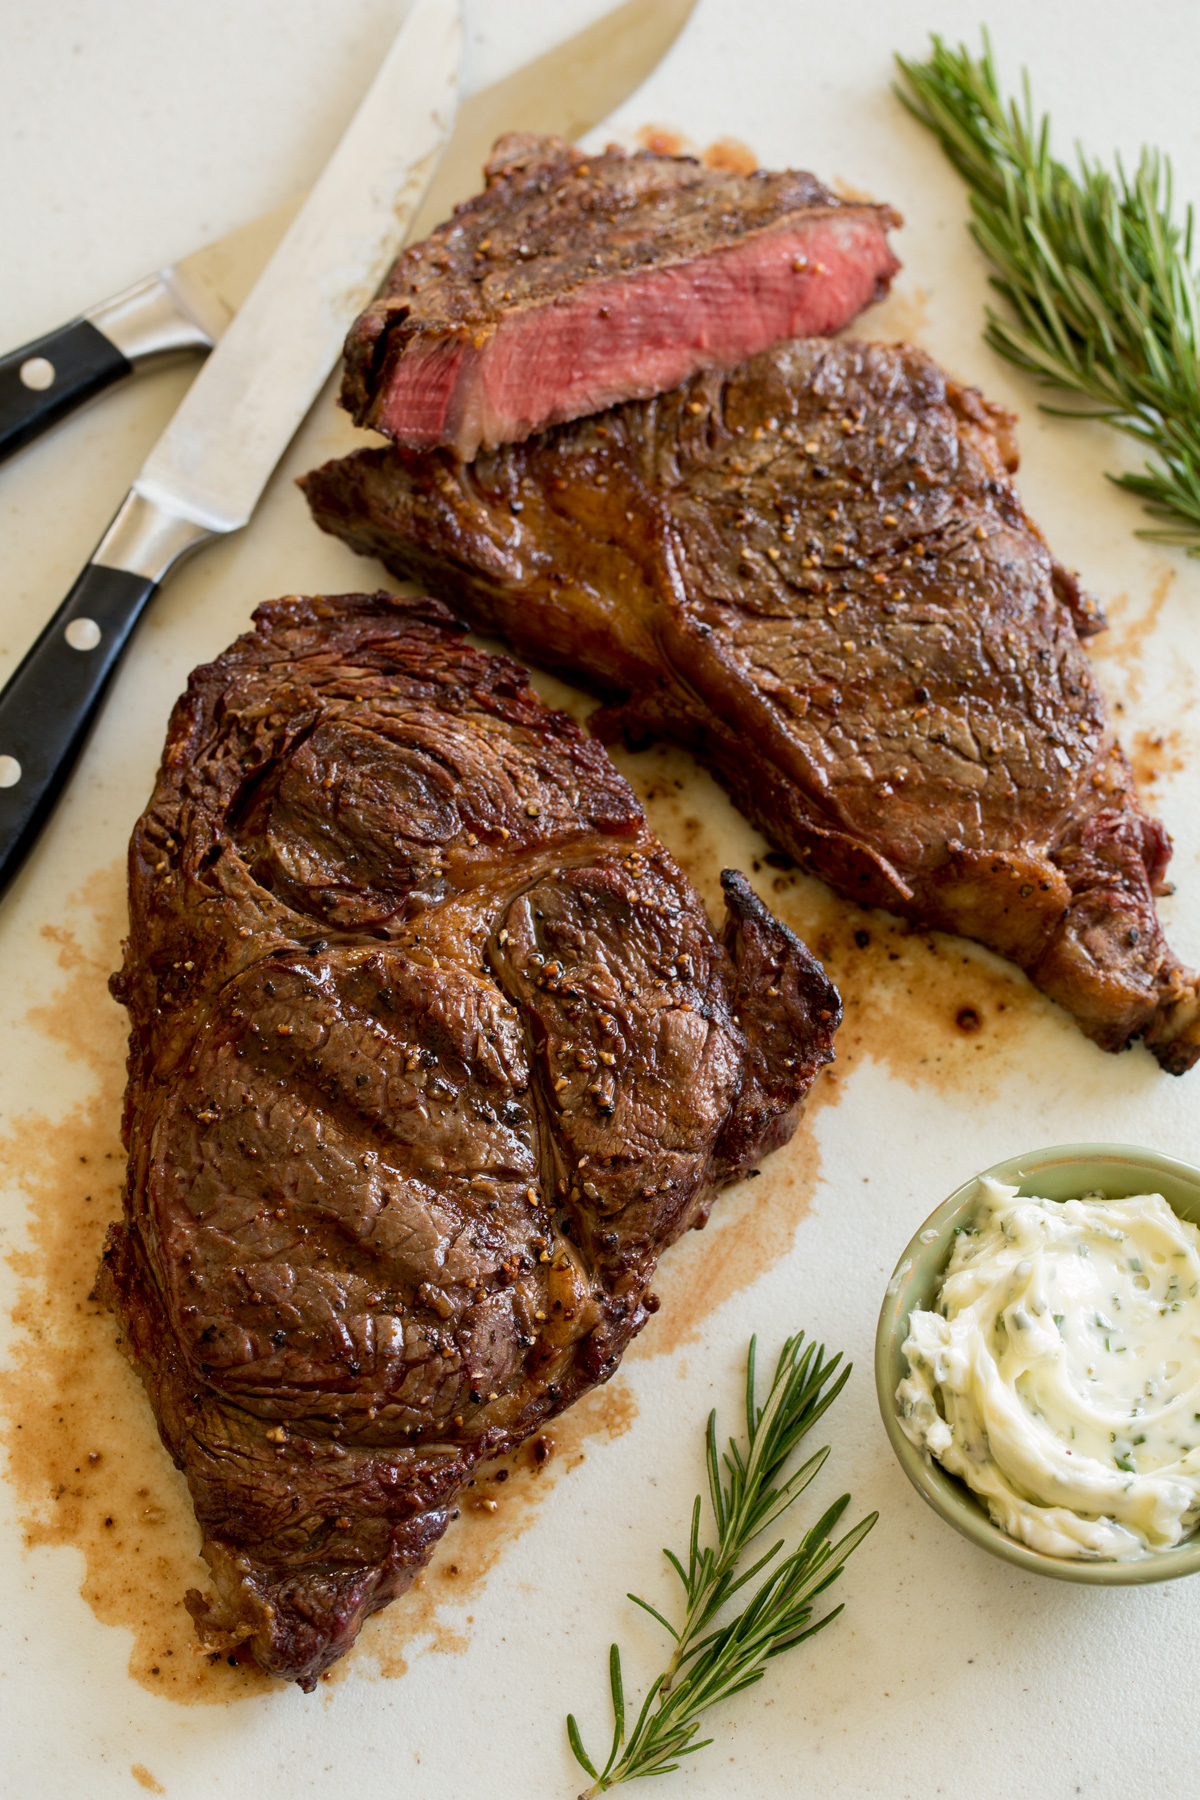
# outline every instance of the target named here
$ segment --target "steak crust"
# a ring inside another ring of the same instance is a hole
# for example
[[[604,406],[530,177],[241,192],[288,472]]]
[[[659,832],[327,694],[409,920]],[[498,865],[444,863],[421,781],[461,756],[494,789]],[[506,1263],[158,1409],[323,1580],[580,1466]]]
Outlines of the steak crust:
[[[216,1597],[187,1596],[204,1645],[224,1652],[246,1643],[264,1670],[310,1689],[372,1613],[408,1587],[450,1519],[454,1498],[479,1460],[512,1448],[613,1370],[656,1303],[647,1288],[662,1249],[706,1216],[716,1190],[789,1135],[841,1017],[837,994],[806,950],[729,871],[723,940],[600,745],[538,701],[517,664],[472,650],[438,602],[378,596],[279,600],[256,613],[257,629],[192,678],[172,717],[160,776],[130,845],[130,935],[113,989],[132,1017],[124,1131],[130,1156],[123,1222],[110,1230],[99,1282],[192,1495]]]
[[[691,159],[611,149],[591,156],[555,139],[515,133],[499,141],[485,171],[486,189],[397,261],[382,294],[362,315],[348,336],[342,402],[356,419],[413,448],[451,445],[463,458],[560,422],[672,387],[700,368],[729,366],[789,336],[835,332],[884,292],[899,265],[884,235],[901,219],[888,207],[839,200],[807,173],[788,171],[747,176],[704,168]]]
[[[367,449],[312,473],[303,482],[317,524],[440,595],[475,626],[504,634],[521,653],[591,687],[610,703],[594,723],[601,735],[674,736],[708,764],[762,831],[845,895],[977,939],[1015,961],[1104,1048],[1116,1052],[1140,1035],[1166,1069],[1179,1074],[1200,1054],[1198,979],[1169,952],[1155,910],[1171,849],[1164,827],[1144,812],[1081,640],[1104,624],[1094,605],[1053,557],[1015,491],[1011,416],[950,380],[924,353],[905,345],[808,341],[782,345],[725,374],[708,373],[651,402],[630,404],[461,466],[445,455]]]

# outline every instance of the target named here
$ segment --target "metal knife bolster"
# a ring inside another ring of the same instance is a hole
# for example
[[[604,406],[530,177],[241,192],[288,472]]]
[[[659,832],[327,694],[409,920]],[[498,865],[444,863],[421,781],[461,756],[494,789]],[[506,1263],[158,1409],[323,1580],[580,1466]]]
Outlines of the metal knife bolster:
[[[211,348],[228,322],[229,312],[219,314],[215,304],[207,308],[205,317],[193,296],[185,295],[172,269],[164,269],[138,282],[85,313],[82,317],[100,331],[135,369],[163,355]]]
[[[210,349],[227,321],[214,302],[196,304],[169,268],[144,279],[61,328],[0,358],[0,461],[72,411],[144,365],[170,355]]]
[[[158,585],[178,562],[216,534],[211,528],[147,497],[135,486],[128,494],[93,554],[89,565],[132,574]]]

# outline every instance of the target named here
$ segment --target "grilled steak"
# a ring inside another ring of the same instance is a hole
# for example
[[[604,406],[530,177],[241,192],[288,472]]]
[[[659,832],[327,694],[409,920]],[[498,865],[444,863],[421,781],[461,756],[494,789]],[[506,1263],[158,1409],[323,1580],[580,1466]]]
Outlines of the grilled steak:
[[[100,1281],[195,1504],[217,1597],[187,1596],[204,1644],[225,1651],[245,1642],[265,1670],[308,1687],[353,1641],[364,1618],[407,1588],[446,1526],[457,1493],[479,1460],[514,1446],[611,1372],[656,1303],[646,1288],[663,1248],[706,1216],[715,1191],[788,1137],[841,1014],[837,994],[804,948],[729,871],[723,940],[601,747],[536,699],[518,665],[469,649],[439,603],[382,596],[282,600],[259,609],[256,631],[195,675],[174,713],[157,788],[131,842],[131,931],[114,991],[130,1010],[126,1216],[110,1233]]]
[[[343,403],[356,418],[410,447],[451,446],[463,457],[630,398],[650,396],[703,368],[729,366],[787,337],[837,331],[887,288],[898,265],[884,234],[900,220],[889,208],[840,201],[807,173],[758,173],[749,177],[705,169],[691,159],[611,150],[591,157],[552,138],[516,135],[501,139],[486,170],[487,189],[397,261],[382,296],[362,315],[348,337]]]
[[[1184,1071],[1200,1051],[1197,981],[1168,951],[1154,910],[1171,849],[1164,828],[1143,811],[1081,640],[1103,623],[1024,513],[1012,480],[1011,417],[950,381],[924,354],[904,346],[806,341],[780,347],[727,374],[706,374],[656,401],[625,406],[460,467],[446,454],[367,449],[315,472],[303,482],[317,522],[401,575],[418,578],[480,628],[504,633],[521,653],[589,684],[610,702],[600,730],[674,736],[710,765],[751,820],[845,895],[981,941],[1019,963],[1105,1049],[1118,1050],[1140,1033],[1167,1070]]]

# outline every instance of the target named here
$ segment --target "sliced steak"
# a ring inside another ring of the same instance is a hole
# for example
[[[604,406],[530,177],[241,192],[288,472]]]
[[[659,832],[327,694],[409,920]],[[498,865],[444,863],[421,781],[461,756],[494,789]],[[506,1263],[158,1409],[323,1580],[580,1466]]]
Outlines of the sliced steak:
[[[310,1688],[374,1612],[412,1583],[479,1459],[512,1448],[613,1370],[655,1303],[646,1289],[663,1248],[706,1216],[715,1191],[788,1136],[841,1016],[836,992],[804,948],[730,871],[723,941],[600,745],[538,701],[517,664],[469,649],[439,603],[381,596],[278,600],[257,613],[257,630],[195,675],[173,714],[161,774],[130,848],[131,929],[115,992],[131,1011],[125,1218],[110,1234],[100,1281],[193,1499],[216,1597],[187,1596],[204,1645],[224,1652],[246,1643],[265,1670]]]
[[[706,374],[656,401],[625,406],[461,467],[448,455],[368,449],[309,475],[304,483],[316,521],[397,573],[423,581],[476,626],[505,634],[520,652],[589,685],[611,702],[600,730],[676,737],[712,767],[745,813],[781,846],[848,896],[977,939],[1016,961],[1108,1051],[1141,1034],[1167,1070],[1184,1071],[1200,1053],[1198,981],[1167,949],[1155,910],[1171,848],[1163,827],[1144,812],[1081,640],[1103,623],[1025,514],[1012,480],[1011,417],[949,380],[923,353],[904,346],[806,341],[780,347],[727,374]]]
[[[382,293],[349,333],[343,403],[357,419],[411,448],[453,447],[462,458],[630,398],[649,396],[706,367],[729,366],[787,337],[837,331],[886,290],[898,265],[884,234],[901,221],[890,208],[839,200],[810,175],[791,171],[745,175],[706,169],[688,158],[609,150],[591,157],[553,138],[516,135],[500,140],[486,169],[486,190],[398,260]]]

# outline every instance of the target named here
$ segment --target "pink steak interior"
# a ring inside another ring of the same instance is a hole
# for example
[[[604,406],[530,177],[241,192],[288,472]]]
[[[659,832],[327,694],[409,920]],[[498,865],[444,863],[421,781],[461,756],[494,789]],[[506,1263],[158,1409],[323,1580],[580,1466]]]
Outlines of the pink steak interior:
[[[790,224],[680,264],[585,283],[555,301],[514,310],[480,336],[448,332],[420,333],[400,357],[377,415],[379,428],[402,445],[419,450],[449,444],[465,459],[504,442],[520,441],[542,428],[672,388],[700,369],[734,365],[790,337],[834,334],[884,290],[899,265],[875,220],[834,215],[804,224]]]

